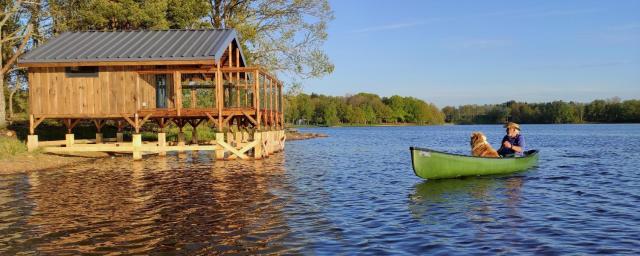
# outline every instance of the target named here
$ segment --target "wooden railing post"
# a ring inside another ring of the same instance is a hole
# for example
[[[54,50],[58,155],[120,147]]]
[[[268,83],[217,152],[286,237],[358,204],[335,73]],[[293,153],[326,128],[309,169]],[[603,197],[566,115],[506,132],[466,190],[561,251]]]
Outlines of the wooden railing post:
[[[181,76],[181,72],[177,71],[173,71],[173,84],[175,96],[175,103],[176,111],[178,116],[181,116],[182,102],[182,97]]]
[[[254,90],[254,105],[256,109],[256,115],[257,127],[259,131],[261,124],[260,105],[260,95],[259,70],[256,70],[254,75],[255,79]]]
[[[223,129],[223,123],[222,110],[224,106],[223,85],[221,66],[221,62],[219,60],[217,64],[216,77],[216,100],[218,112],[218,123],[217,127],[218,131],[222,131]]]

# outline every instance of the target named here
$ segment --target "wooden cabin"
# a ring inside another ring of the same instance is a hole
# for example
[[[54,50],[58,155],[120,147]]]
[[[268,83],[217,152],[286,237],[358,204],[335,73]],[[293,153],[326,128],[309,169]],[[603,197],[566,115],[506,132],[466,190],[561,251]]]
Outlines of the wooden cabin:
[[[69,151],[74,144],[72,130],[79,121],[92,121],[97,129],[96,140],[82,149],[113,149],[102,144],[105,140],[100,131],[105,122],[115,122],[118,128],[117,142],[122,142],[122,129],[129,124],[135,132],[132,147],[140,147],[140,128],[147,122],[156,122],[160,128],[159,138],[164,136],[164,129],[167,124],[175,123],[181,130],[186,124],[196,127],[209,122],[222,135],[232,126],[249,131],[283,131],[283,106],[282,83],[259,67],[248,67],[235,31],[231,29],[203,29],[198,30],[163,30],[66,32],[21,57],[18,62],[19,66],[28,68],[29,86],[30,136],[28,142],[30,150],[47,143],[38,143],[35,128],[45,119],[61,120],[66,126],[68,131],[67,139],[61,147],[49,150]],[[148,147],[152,151],[167,152],[167,145],[162,145],[162,150]],[[284,132],[278,139],[284,144]],[[236,157],[245,158],[244,154],[235,153]],[[220,151],[222,146],[218,143],[216,150]],[[137,159],[136,150],[131,150]],[[234,138],[225,142],[239,139]]]

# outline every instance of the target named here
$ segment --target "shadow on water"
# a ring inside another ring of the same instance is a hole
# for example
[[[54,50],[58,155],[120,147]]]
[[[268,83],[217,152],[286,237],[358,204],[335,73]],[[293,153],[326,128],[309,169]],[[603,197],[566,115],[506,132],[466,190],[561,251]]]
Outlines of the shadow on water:
[[[207,156],[193,154],[174,157],[153,157],[141,162],[117,159],[103,162],[92,166],[82,166],[74,170],[22,174],[18,177],[1,179],[3,219],[0,223],[0,254],[23,252],[51,254],[70,254],[124,252],[133,254],[184,253],[190,254],[229,253],[279,253],[292,250],[282,245],[289,235],[287,221],[282,212],[284,200],[271,193],[271,189],[282,187],[284,158],[277,155],[265,161],[213,161]]]

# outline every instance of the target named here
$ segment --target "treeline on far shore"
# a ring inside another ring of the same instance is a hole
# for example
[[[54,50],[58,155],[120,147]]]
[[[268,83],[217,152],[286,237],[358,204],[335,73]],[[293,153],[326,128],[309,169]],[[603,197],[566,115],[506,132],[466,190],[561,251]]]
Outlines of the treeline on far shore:
[[[495,124],[510,121],[521,123],[556,124],[563,123],[640,123],[640,100],[629,100],[621,101],[618,97],[605,100],[595,100],[589,103],[584,103],[557,101],[542,103],[531,103],[510,101],[500,104],[478,105],[464,105],[456,107],[450,106],[444,107],[442,110],[446,117],[446,122],[460,124]]]
[[[425,125],[443,124],[445,120],[443,112],[434,105],[413,97],[404,97],[395,95],[390,97],[381,97],[375,94],[366,93],[344,96],[329,96],[312,93],[312,94],[299,93],[295,95],[287,95],[285,105],[285,116],[286,122],[298,125],[324,125],[331,126],[349,124],[363,125],[386,124],[396,124],[409,123]]]
[[[447,106],[439,110],[435,105],[413,97],[405,97],[396,95],[389,97],[381,97],[375,94],[365,93],[343,96],[329,96],[318,94],[298,93],[294,95],[290,94],[285,97],[285,116],[286,122],[296,125],[325,125],[329,126],[342,125],[410,124],[425,125],[434,125],[447,123],[462,124],[500,124],[510,121],[519,123],[540,124],[583,123],[640,123],[640,100],[627,100],[623,101],[616,97],[604,100],[600,99],[587,103],[557,101],[541,103],[531,103],[511,101],[499,104]]]

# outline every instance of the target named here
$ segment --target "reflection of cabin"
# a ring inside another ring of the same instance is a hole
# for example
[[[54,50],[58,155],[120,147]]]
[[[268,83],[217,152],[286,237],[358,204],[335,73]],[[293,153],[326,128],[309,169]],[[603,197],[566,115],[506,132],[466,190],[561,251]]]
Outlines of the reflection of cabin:
[[[172,121],[181,129],[188,124],[194,127],[207,122],[211,123],[221,135],[225,135],[225,146],[218,142],[211,146],[220,152],[222,148],[244,159],[248,150],[243,147],[227,148],[230,141],[249,141],[261,136],[242,135],[242,131],[281,131],[283,127],[282,85],[276,78],[259,68],[246,66],[246,62],[233,29],[210,30],[119,31],[115,32],[67,32],[23,56],[19,61],[19,66],[28,67],[30,90],[30,149],[38,146],[35,129],[43,119],[54,119],[63,121],[68,130],[67,140],[73,141],[72,130],[80,120],[90,120],[94,122],[98,131],[95,144],[76,148],[99,151],[110,151],[114,145],[103,145],[100,130],[106,121],[117,123],[118,129],[117,143],[121,141],[123,127],[128,124],[132,126],[135,132],[131,148],[140,147],[132,152],[148,150],[154,152],[161,151],[191,149],[179,140],[180,148],[173,148],[163,145],[153,148],[147,145],[139,145],[139,133],[143,124],[149,121],[156,121],[161,131],[158,144],[163,140],[165,126]],[[49,147],[49,151],[68,150],[74,143],[65,141],[66,149]],[[231,126],[235,132],[241,131],[239,136],[224,134]],[[283,135],[273,135],[283,142]],[[41,146],[48,143],[40,142]]]

